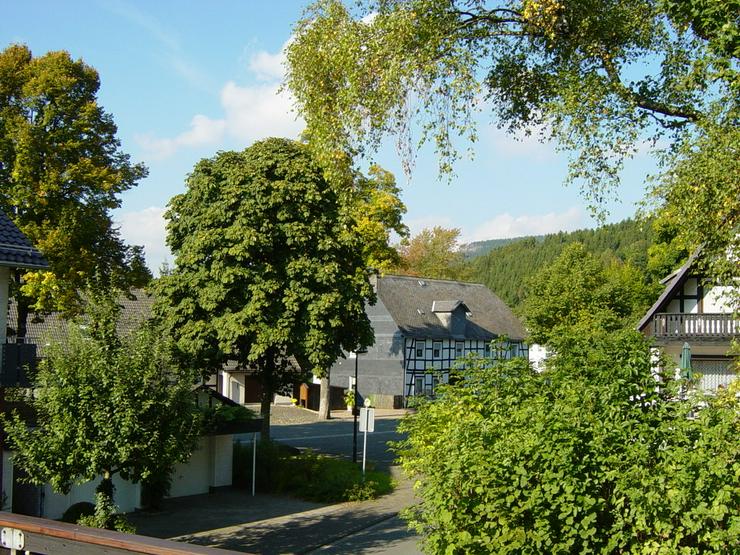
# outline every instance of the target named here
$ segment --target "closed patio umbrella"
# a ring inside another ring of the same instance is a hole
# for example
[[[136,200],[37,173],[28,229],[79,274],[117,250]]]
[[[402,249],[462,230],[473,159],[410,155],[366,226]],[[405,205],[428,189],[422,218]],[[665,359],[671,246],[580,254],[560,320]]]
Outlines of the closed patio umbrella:
[[[691,363],[691,349],[689,344],[685,342],[682,348],[680,358],[680,363],[681,375],[686,379],[692,379],[693,375]]]

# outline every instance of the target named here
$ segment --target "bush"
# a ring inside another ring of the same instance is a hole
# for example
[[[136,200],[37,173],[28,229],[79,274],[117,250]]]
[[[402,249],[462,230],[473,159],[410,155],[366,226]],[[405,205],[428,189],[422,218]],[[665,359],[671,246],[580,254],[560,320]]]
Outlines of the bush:
[[[664,377],[660,388],[651,373],[650,350],[634,332],[613,333],[603,345],[591,340],[583,351],[558,356],[543,374],[534,373],[525,361],[500,362],[486,368],[472,362],[454,384],[439,387],[437,399],[424,402],[401,425],[409,437],[397,446],[404,470],[417,482],[422,503],[406,512],[407,519],[424,537],[426,551],[437,553],[623,553],[660,554],[738,553],[740,542],[740,418],[737,411],[712,402],[700,410],[690,401],[677,401],[674,394],[679,385]]]
[[[367,471],[364,482],[360,466],[343,459],[309,452],[302,453],[293,448],[273,442],[260,442],[257,451],[257,491],[264,492],[289,494],[306,500],[322,502],[360,501],[374,498],[391,492],[393,487],[389,474],[371,469]],[[234,450],[234,486],[251,488],[252,462],[252,444],[236,444]]]
[[[70,506],[63,514],[61,518],[62,523],[63,522],[75,524],[83,517],[93,516],[95,512],[95,504],[88,502],[79,502]]]

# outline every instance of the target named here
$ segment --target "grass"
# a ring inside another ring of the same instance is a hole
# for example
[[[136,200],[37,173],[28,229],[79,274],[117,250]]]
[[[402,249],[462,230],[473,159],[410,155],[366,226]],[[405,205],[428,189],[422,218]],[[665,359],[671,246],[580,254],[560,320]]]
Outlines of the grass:
[[[387,473],[371,469],[367,471],[364,481],[360,466],[344,459],[310,452],[303,452],[272,442],[260,442],[257,449],[256,489],[261,492],[290,494],[301,499],[318,502],[362,501],[375,498],[393,491],[393,481]],[[251,488],[252,464],[252,444],[235,444],[234,449],[234,486]]]

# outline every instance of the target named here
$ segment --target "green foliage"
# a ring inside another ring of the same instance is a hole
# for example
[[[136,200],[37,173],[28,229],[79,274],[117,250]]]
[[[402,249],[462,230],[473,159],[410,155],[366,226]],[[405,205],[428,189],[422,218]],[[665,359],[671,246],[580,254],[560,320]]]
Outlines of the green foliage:
[[[574,243],[567,246],[556,260],[530,279],[527,285],[528,294],[522,306],[525,323],[533,342],[548,345],[556,349],[559,343],[573,337],[572,328],[583,325],[609,331],[618,329],[642,316],[657,294],[657,287],[646,285],[642,274],[633,266],[616,262],[606,266],[586,251],[584,246],[579,243]]]
[[[128,522],[125,516],[117,513],[117,508],[112,501],[112,497],[100,492],[96,493],[96,501],[93,515],[83,515],[75,522],[82,526],[98,528],[133,534],[137,531],[134,526]]]
[[[168,326],[188,364],[214,373],[229,358],[243,367],[256,367],[263,386],[263,434],[269,435],[269,403],[279,387],[303,379],[309,370],[321,377],[342,351],[373,344],[372,330],[364,309],[365,301],[375,302],[362,253],[362,243],[354,224],[305,145],[284,139],[270,139],[256,143],[242,152],[221,152],[215,158],[199,161],[187,182],[187,191],[171,200],[168,214],[168,242],[174,254],[176,267],[157,282],[158,312]],[[291,355],[301,363],[302,373],[296,374],[287,363]]]
[[[53,343],[45,349],[45,357],[40,364],[33,397],[28,400],[36,415],[36,425],[32,429],[16,414],[2,420],[14,453],[14,464],[28,473],[31,482],[38,484],[50,483],[56,492],[68,493],[73,483],[84,483],[102,475],[106,483],[116,473],[133,482],[145,481],[169,474],[175,464],[189,459],[201,428],[191,389],[194,376],[175,371],[170,355],[171,346],[158,331],[145,324],[127,335],[119,336],[116,326],[120,308],[111,296],[100,298],[93,295],[87,306],[84,323],[68,323],[65,343]]]
[[[376,498],[391,492],[393,487],[390,477],[387,473],[369,469],[363,481],[361,466],[342,459],[310,452],[296,453],[273,443],[262,442],[258,445],[257,456],[257,484],[259,491],[285,493],[307,500],[326,503],[349,501],[362,501]],[[252,450],[251,445],[236,444],[234,452],[235,483],[247,487],[251,481],[251,472]]]
[[[88,502],[78,502],[70,506],[63,514],[61,520],[68,523],[76,523],[84,516],[93,516],[95,512],[95,504]]]
[[[465,280],[468,276],[467,268],[464,263],[464,256],[458,246],[459,229],[446,229],[436,225],[433,229],[425,229],[409,240],[402,242],[399,248],[401,259],[399,271],[408,275],[441,279]]]
[[[406,517],[423,537],[426,553],[532,554],[539,553],[683,553],[735,553],[740,541],[738,462],[740,423],[737,410],[710,403],[701,409],[691,401],[678,401],[674,395],[679,385],[664,375],[658,383],[653,375],[650,349],[637,332],[627,331],[589,337],[586,329],[570,350],[557,355],[545,373],[536,373],[521,359],[484,365],[471,360],[452,384],[440,386],[436,399],[423,402],[414,414],[404,418],[401,428],[409,437],[397,446],[402,466],[413,479],[422,502],[406,511]]]
[[[80,306],[79,292],[94,275],[122,289],[142,285],[152,278],[144,263],[141,248],[125,246],[111,219],[110,211],[120,207],[122,194],[147,175],[147,169],[141,164],[131,164],[128,154],[121,152],[114,119],[98,105],[97,94],[100,84],[97,71],[80,60],[75,61],[64,51],[50,52],[35,59],[27,46],[11,45],[0,53],[0,207],[43,254],[50,264],[50,272],[38,271],[26,273],[21,303],[24,307],[31,303],[37,311],[56,310],[75,312]]]
[[[604,199],[615,195],[624,163],[646,145],[663,154],[663,170],[657,195],[673,216],[688,216],[676,230],[690,252],[708,236],[712,244],[708,259],[718,259],[737,245],[738,229],[737,130],[740,83],[738,68],[738,0],[521,0],[490,2],[479,0],[363,0],[348,8],[339,0],[317,0],[296,25],[294,38],[287,50],[287,84],[297,99],[298,112],[306,119],[310,141],[333,176],[348,162],[336,152],[364,155],[377,149],[386,135],[396,135],[408,169],[416,149],[427,140],[435,145],[441,174],[450,174],[459,155],[454,143],[457,137],[476,140],[475,115],[480,109],[490,110],[499,126],[513,133],[535,134],[556,144],[571,156],[568,181],[579,183],[592,208],[600,214]],[[698,186],[698,204],[689,191]],[[420,132],[418,144],[411,133]]]
[[[219,427],[230,424],[242,424],[254,419],[256,415],[252,410],[240,405],[234,405],[219,404],[213,407],[205,407],[201,408],[203,415],[203,429],[206,433],[212,431],[219,429]]]
[[[402,218],[406,211],[406,207],[400,199],[400,191],[392,174],[376,165],[372,165],[369,172],[369,178],[358,174],[355,178],[349,203],[351,213],[356,223],[356,230],[363,243],[363,257],[368,267],[384,272],[396,267],[400,262],[399,252],[390,244],[390,235],[392,231],[402,238],[408,237],[409,230],[402,222]]]
[[[649,266],[648,250],[654,242],[654,232],[650,221],[642,222],[629,219],[615,224],[611,224],[594,229],[545,235],[539,238],[531,237],[523,238],[495,249],[470,261],[472,279],[485,285],[499,296],[517,312],[521,312],[522,304],[526,295],[526,283],[555,261],[567,246],[573,243],[581,243],[589,254],[602,263],[608,265],[623,263],[640,271],[646,281],[651,283],[660,279],[672,271],[681,262],[680,258],[674,257],[654,267]]]

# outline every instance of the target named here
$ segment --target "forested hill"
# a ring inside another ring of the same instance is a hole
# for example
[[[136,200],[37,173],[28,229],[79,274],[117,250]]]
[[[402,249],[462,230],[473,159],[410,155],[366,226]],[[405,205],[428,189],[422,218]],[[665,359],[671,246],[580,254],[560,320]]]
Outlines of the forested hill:
[[[615,257],[623,261],[629,261],[639,268],[645,270],[647,265],[647,250],[653,240],[650,225],[629,219],[615,224],[610,224],[596,229],[580,230],[572,232],[563,232],[536,237],[525,237],[496,248],[470,261],[472,281],[483,283],[514,309],[518,308],[523,299],[526,280],[541,268],[553,262],[561,253],[565,245],[575,242],[582,242],[588,251],[607,260]]]
[[[520,241],[524,239],[528,239],[533,238],[538,241],[542,241],[545,236],[541,235],[539,236],[533,236],[509,238],[493,239],[462,244],[460,247],[460,251],[464,254],[465,259],[469,260],[486,254],[493,250],[514,242]]]

